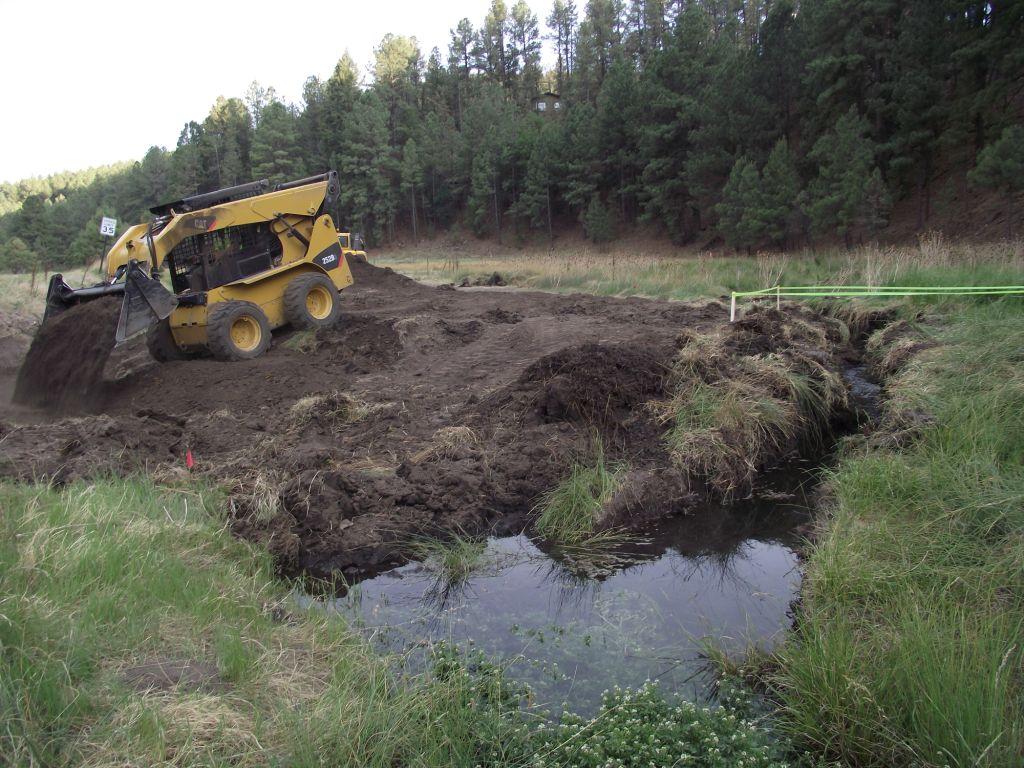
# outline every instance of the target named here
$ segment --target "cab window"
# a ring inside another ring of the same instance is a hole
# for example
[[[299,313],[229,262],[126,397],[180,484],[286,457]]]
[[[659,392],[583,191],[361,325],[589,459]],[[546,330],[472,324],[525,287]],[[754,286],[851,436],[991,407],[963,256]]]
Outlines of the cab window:
[[[339,235],[339,240],[341,247],[346,249],[350,247],[349,240],[349,236],[350,235],[346,234]]]

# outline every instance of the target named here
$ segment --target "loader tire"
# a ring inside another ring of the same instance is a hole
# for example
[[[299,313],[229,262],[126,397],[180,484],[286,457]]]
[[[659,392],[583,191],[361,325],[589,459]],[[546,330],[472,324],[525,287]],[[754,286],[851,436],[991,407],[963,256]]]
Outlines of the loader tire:
[[[147,347],[152,358],[161,363],[185,359],[190,356],[179,348],[173,337],[168,319],[166,318],[149,327],[146,334]]]
[[[207,323],[207,344],[214,357],[219,360],[234,361],[257,358],[269,348],[271,341],[271,331],[268,319],[262,310],[252,302],[232,300],[215,304],[209,311]]]
[[[315,329],[329,327],[336,322],[340,313],[340,297],[337,289],[329,277],[323,274],[303,274],[294,278],[285,288],[283,299],[285,317],[295,329]]]

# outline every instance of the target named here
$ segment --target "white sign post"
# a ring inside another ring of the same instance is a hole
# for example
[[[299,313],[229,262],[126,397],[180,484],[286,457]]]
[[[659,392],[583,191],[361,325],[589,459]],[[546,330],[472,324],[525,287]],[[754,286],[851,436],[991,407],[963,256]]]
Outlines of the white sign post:
[[[117,220],[110,217],[102,216],[99,231],[103,239],[103,243],[101,247],[100,274],[103,275],[103,266],[107,251],[108,238],[114,237],[116,233]],[[87,259],[82,278],[82,286],[84,284],[88,270],[88,259]]]

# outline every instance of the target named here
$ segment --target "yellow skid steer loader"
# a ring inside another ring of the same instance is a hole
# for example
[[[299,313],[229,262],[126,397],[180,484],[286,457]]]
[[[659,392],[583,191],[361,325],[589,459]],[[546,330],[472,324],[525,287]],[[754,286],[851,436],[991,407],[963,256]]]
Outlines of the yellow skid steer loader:
[[[256,358],[269,348],[272,331],[286,324],[301,328],[321,328],[335,323],[340,311],[339,291],[354,282],[345,255],[362,254],[360,236],[337,232],[328,212],[339,192],[338,174],[332,172],[274,186],[265,180],[196,195],[151,208],[154,219],[126,230],[107,254],[106,280],[92,287],[73,290],[58,273],[49,283],[44,321],[77,304],[104,296],[124,294],[114,342],[145,332],[151,355],[162,362],[206,352],[223,361]],[[161,269],[166,265],[171,291],[160,282]]]

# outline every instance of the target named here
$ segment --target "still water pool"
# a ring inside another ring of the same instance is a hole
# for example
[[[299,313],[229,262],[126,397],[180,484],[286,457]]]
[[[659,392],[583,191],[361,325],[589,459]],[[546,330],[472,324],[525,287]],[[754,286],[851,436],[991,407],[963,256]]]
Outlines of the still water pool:
[[[614,685],[637,686],[647,679],[660,679],[666,688],[695,699],[704,696],[712,679],[701,652],[705,638],[729,649],[742,650],[750,644],[769,649],[791,623],[790,607],[798,592],[800,576],[796,551],[811,516],[800,486],[789,478],[787,493],[770,492],[727,506],[709,505],[692,513],[667,520],[645,533],[643,541],[627,544],[596,563],[561,553],[525,535],[489,539],[474,558],[475,567],[469,576],[453,583],[429,559],[405,565],[356,584],[342,597],[307,599],[317,606],[345,614],[385,651],[410,652],[411,658],[441,640],[476,650],[509,665],[508,675],[531,685],[537,702],[556,710],[567,700],[578,713],[595,710],[603,690]]]

